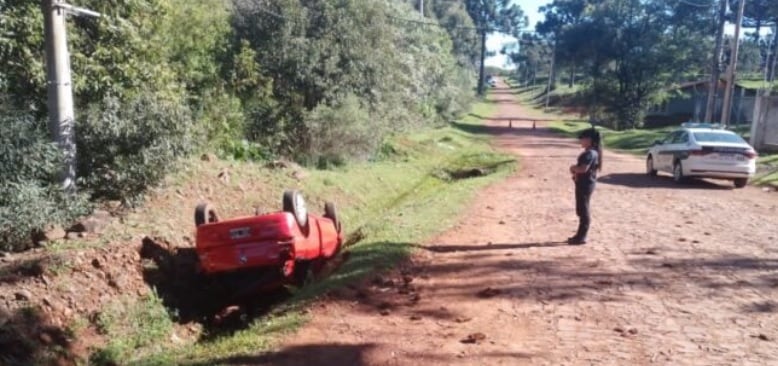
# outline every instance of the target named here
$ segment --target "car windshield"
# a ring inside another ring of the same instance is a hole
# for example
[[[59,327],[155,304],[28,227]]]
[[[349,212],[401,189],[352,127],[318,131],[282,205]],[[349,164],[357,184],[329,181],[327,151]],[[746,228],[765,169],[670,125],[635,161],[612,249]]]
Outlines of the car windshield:
[[[696,141],[702,143],[709,142],[732,143],[745,144],[746,142],[738,135],[734,133],[728,132],[694,132],[693,134]]]

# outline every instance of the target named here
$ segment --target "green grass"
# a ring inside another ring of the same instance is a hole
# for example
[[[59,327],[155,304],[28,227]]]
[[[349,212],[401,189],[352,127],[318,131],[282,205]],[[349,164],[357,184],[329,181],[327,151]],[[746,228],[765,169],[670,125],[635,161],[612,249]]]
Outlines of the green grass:
[[[770,86],[774,89],[778,87],[778,82],[767,83],[762,79],[758,79],[754,80],[739,80],[736,84],[742,87],[749,89],[762,89]]]
[[[621,151],[639,155],[644,154],[653,143],[655,141],[664,138],[672,128],[652,129],[637,129],[621,131],[616,131],[602,127],[598,127],[602,134],[605,147],[609,149]],[[569,137],[576,137],[583,130],[590,127],[588,123],[572,122],[554,122],[549,125],[551,130]]]
[[[127,298],[120,298],[111,303],[111,305],[96,316],[96,321],[99,332],[108,338],[108,345],[91,355],[90,361],[96,364],[107,364],[113,361],[125,360],[130,357],[140,357],[145,354],[159,352],[165,349],[173,333],[173,322],[161,299],[153,292],[149,295],[136,301],[132,301]]]
[[[455,223],[461,211],[480,188],[506,177],[517,165],[510,157],[497,153],[489,146],[487,138],[466,132],[467,128],[458,128],[451,126],[393,138],[386,142],[379,161],[353,164],[331,170],[308,171],[308,176],[296,187],[303,189],[311,207],[316,207],[326,199],[338,201],[341,217],[347,232],[361,231],[365,239],[348,249],[350,256],[335,274],[297,292],[293,298],[268,315],[257,319],[246,329],[212,340],[174,347],[165,341],[171,336],[156,335],[164,346],[160,350],[158,344],[149,345],[137,339],[138,331],[132,330],[125,335],[108,331],[113,341],[99,355],[136,365],[208,364],[221,358],[244,354],[254,354],[271,349],[282,335],[295,330],[305,323],[307,317],[300,310],[312,299],[330,290],[357,281],[374,272],[390,268],[409,256],[417,243],[448,228]],[[246,163],[233,163],[233,180],[245,182],[259,180],[273,185],[272,192],[294,183],[285,177],[269,178],[266,170],[254,169]],[[440,173],[478,168],[492,173],[482,177],[456,180]],[[156,332],[157,326],[142,321],[146,316],[141,313],[128,316],[128,322]],[[473,114],[487,116],[494,114],[496,105],[484,102],[474,106]],[[201,174],[195,170],[173,180],[184,186],[186,181]],[[469,116],[458,125],[475,127],[481,121]],[[145,302],[144,307],[161,308],[162,304],[149,304]],[[141,351],[129,351],[140,344]]]
[[[768,185],[778,187],[778,153],[776,154],[769,154],[761,156],[758,161],[758,173],[753,182],[760,185]]]

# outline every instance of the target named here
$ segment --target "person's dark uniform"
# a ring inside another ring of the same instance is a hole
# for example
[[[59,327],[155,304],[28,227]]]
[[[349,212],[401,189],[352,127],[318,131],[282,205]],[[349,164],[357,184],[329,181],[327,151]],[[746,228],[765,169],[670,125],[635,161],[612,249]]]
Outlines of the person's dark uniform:
[[[596,183],[598,167],[600,158],[596,146],[591,146],[579,155],[577,162],[577,166],[582,167],[588,167],[585,173],[575,174],[575,190],[576,212],[579,219],[579,225],[576,235],[569,240],[571,244],[582,244],[586,242],[587,237],[591,221],[590,208],[590,202]]]

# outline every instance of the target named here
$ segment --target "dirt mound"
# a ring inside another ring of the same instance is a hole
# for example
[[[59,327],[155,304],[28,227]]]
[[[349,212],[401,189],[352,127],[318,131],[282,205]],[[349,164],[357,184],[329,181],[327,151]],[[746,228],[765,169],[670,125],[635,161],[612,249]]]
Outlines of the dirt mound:
[[[251,287],[251,283],[265,274],[245,272],[234,274],[232,280],[237,278],[250,280],[223,282],[224,278],[214,278],[202,275],[198,269],[198,259],[193,247],[179,247],[162,238],[145,237],[136,244],[115,245],[53,255],[45,252],[25,253],[26,259],[4,257],[0,265],[0,309],[0,359],[11,360],[20,364],[41,363],[73,364],[78,360],[83,360],[105,343],[100,324],[101,314],[113,304],[144,298],[155,291],[172,314],[177,325],[186,328],[188,333],[195,329],[195,338],[207,339],[233,333],[248,326],[254,318],[266,314],[273,306],[288,297],[288,292],[282,290],[266,293],[259,297],[244,296],[239,289],[261,292],[261,288]],[[82,325],[76,329],[74,323]]]
[[[100,342],[99,337],[78,337],[71,325],[78,319],[95,319],[103,307],[119,296],[130,294],[142,296],[148,293],[148,287],[139,274],[138,248],[130,245],[117,245],[104,248],[58,253],[40,250],[6,257],[0,263],[0,303],[5,311],[0,316],[0,357],[24,363],[44,359],[48,362],[67,363],[83,357],[90,350],[90,345],[76,344],[76,338]],[[91,332],[90,325],[76,331]],[[13,340],[1,335],[14,334]]]

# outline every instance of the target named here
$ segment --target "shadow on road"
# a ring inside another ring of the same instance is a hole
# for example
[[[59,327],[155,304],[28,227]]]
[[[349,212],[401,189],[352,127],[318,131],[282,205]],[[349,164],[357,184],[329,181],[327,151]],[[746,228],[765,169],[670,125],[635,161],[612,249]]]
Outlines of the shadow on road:
[[[563,242],[541,242],[537,243],[505,244],[468,245],[438,245],[418,246],[418,247],[428,251],[441,253],[454,252],[481,251],[492,251],[518,249],[541,248],[549,248],[563,246],[567,246],[567,244]]]
[[[368,354],[378,347],[377,343],[345,344],[330,343],[326,344],[314,344],[288,347],[276,352],[254,355],[246,355],[210,360],[206,362],[183,364],[189,366],[223,365],[286,366],[296,366],[300,365],[315,366],[363,366],[376,363],[368,359]],[[409,359],[415,360],[419,365],[428,364],[449,364],[452,355],[448,354],[410,353],[403,354]],[[534,354],[510,352],[485,352],[478,355],[485,358],[496,357],[504,358],[508,357],[515,360],[533,358]]]
[[[214,359],[199,363],[185,364],[191,366],[230,365],[272,365],[276,366],[295,365],[306,365],[310,366],[325,365],[346,365],[361,366],[366,365],[365,354],[376,346],[370,343],[356,345],[336,344],[317,344],[289,347],[276,352],[254,355],[244,355],[218,359]]]
[[[725,186],[705,180],[694,179],[681,184],[675,182],[669,177],[662,176],[650,177],[643,173],[614,173],[600,177],[597,181],[604,184],[622,186],[632,188],[662,188],[685,189],[733,190],[732,186]]]

